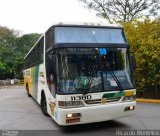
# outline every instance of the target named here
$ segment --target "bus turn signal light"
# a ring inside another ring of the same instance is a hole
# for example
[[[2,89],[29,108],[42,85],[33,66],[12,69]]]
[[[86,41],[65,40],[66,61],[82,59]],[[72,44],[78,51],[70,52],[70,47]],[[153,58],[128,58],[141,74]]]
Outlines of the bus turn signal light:
[[[80,122],[80,118],[74,118],[72,119],[68,119],[67,118],[66,123],[73,123]]]

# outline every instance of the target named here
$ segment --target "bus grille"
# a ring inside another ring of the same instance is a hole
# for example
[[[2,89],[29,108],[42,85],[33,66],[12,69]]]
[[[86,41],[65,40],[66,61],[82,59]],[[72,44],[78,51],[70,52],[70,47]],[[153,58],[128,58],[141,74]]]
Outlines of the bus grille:
[[[85,100],[84,102],[87,104],[98,104],[102,103],[101,100],[102,99],[96,99],[92,100]],[[122,97],[117,97],[119,98],[112,98],[106,99],[106,103],[115,102],[119,101],[121,98]]]

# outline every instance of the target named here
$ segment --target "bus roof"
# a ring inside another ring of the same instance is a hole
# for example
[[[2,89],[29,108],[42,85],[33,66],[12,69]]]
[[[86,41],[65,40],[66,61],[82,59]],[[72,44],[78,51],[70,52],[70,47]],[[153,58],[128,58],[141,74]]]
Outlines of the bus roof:
[[[83,22],[73,23],[68,22],[62,23],[64,22],[58,22],[60,23],[56,23],[49,28],[46,32],[52,28],[59,27],[84,27],[99,28],[121,28],[122,30],[122,27],[121,26],[117,24],[112,24],[100,23],[96,23],[88,22],[90,23],[86,22],[82,23]]]
[[[86,22],[82,23],[83,22],[76,23],[64,22],[66,23],[58,22],[60,23],[56,23],[49,28],[45,33],[49,30],[54,28],[57,27],[81,27],[86,28],[84,27],[89,28],[113,28],[117,29],[115,28],[120,29],[124,29],[122,27],[116,24],[110,24],[100,23],[96,23],[88,22],[90,23]],[[30,50],[26,55],[24,58],[25,60],[26,58],[36,45],[39,41],[44,35],[43,33],[40,37]]]

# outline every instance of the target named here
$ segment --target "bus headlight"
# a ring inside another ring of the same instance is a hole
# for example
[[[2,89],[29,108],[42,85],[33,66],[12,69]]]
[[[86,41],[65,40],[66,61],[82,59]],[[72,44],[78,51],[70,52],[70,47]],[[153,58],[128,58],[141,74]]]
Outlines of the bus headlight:
[[[75,108],[84,106],[84,103],[81,101],[58,101],[58,104],[60,108]]]
[[[134,95],[130,96],[124,96],[122,100],[123,101],[134,101],[136,98],[136,96]]]
[[[125,107],[124,111],[130,111],[135,110],[135,106],[128,106],[130,107]]]
[[[74,118],[81,117],[81,113],[68,113],[67,115],[66,113],[66,118]]]
[[[65,116],[68,118],[72,118],[73,114],[70,113]]]
[[[67,114],[66,115],[66,123],[73,123],[80,122],[81,114],[82,113],[69,113]]]

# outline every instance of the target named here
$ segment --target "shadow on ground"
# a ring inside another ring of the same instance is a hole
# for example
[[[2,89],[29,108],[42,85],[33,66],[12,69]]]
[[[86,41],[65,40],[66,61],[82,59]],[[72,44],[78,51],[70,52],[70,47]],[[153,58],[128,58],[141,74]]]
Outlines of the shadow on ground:
[[[112,120],[110,121],[101,122],[95,123],[85,124],[81,125],[67,126],[63,127],[65,126],[61,127],[61,129],[62,133],[69,134],[75,134],[79,133],[77,134],[84,133],[93,133],[97,134],[98,131],[102,133],[102,131],[107,132],[112,132],[112,133],[114,132],[115,134],[115,129],[120,130],[122,127],[123,129],[126,128],[127,130],[128,126],[124,124],[117,121]]]

